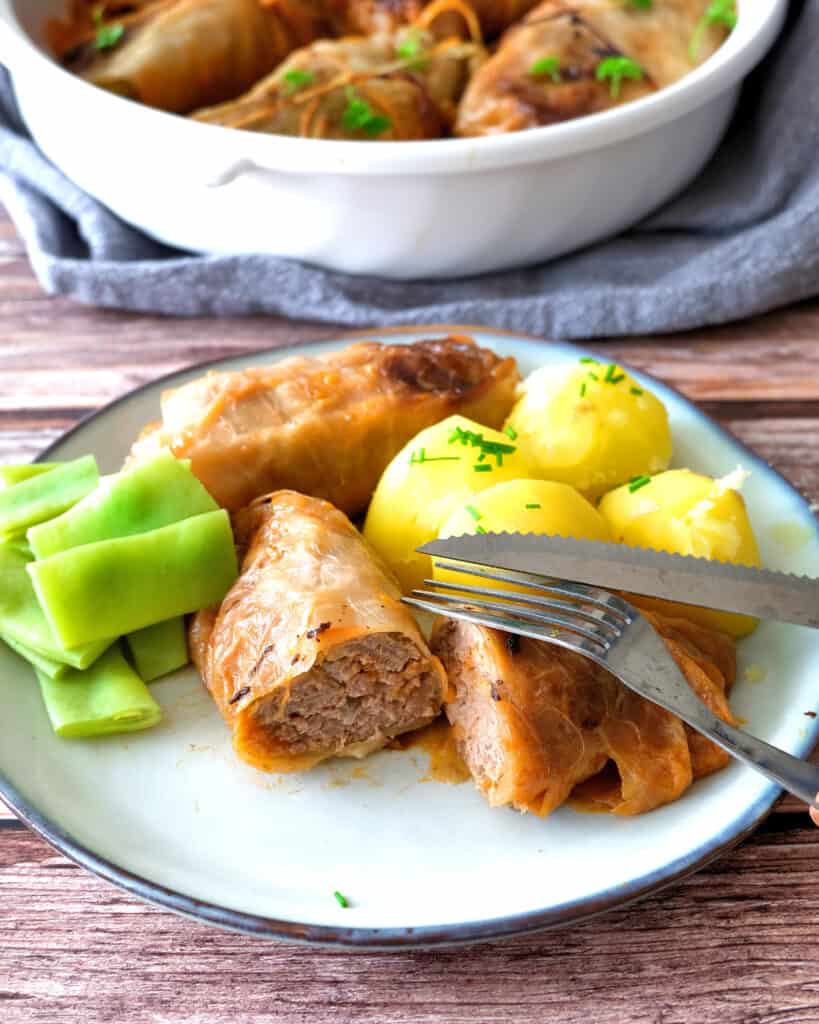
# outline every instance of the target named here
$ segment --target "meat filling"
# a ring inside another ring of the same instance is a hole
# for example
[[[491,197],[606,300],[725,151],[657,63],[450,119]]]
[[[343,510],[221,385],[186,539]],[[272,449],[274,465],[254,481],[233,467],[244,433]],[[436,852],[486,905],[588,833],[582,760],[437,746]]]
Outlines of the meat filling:
[[[379,634],[353,640],[334,649],[309,671],[296,678],[286,692],[277,691],[256,704],[253,715],[264,726],[274,744],[280,744],[292,753],[339,752],[356,745],[382,741],[424,724],[437,714],[440,703],[439,679],[431,669],[430,659],[400,634]]]

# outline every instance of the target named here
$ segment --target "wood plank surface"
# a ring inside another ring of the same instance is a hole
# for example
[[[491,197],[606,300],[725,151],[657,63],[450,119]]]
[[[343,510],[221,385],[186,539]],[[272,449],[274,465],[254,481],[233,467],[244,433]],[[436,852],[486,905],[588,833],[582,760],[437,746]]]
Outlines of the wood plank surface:
[[[785,800],[747,843],[669,891],[580,927],[468,949],[377,955],[315,950],[262,941],[201,926],[143,904],[71,865],[0,807],[0,1020],[4,1024],[232,1024],[399,1023],[413,1021],[447,1024],[711,1024],[803,1024],[819,1022],[819,836],[796,801]],[[44,295],[31,275],[13,228],[0,215],[0,461],[29,459],[89,412],[139,384],[193,363],[237,353],[306,341],[334,333],[327,326],[261,318],[214,321],[139,316],[93,310]],[[819,497],[819,301],[722,328],[663,337],[598,341],[592,346],[606,358],[626,361],[676,386],[785,475],[815,504]]]

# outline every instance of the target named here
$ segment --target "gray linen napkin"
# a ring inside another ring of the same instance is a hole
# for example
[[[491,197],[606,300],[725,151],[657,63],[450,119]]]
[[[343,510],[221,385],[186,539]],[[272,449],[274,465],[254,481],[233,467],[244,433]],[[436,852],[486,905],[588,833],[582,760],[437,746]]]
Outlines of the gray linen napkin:
[[[268,313],[358,326],[442,322],[481,323],[568,339],[668,331],[725,322],[819,294],[819,0],[793,4],[788,24],[776,48],[746,85],[738,114],[723,145],[701,176],[686,192],[628,234],[536,268],[466,279],[404,283],[339,274],[267,256],[200,257],[171,250],[135,231],[65,178],[35,147],[19,117],[8,77],[0,70],[0,194],[25,241],[34,271],[45,290],[96,305],[179,315],[232,315]]]

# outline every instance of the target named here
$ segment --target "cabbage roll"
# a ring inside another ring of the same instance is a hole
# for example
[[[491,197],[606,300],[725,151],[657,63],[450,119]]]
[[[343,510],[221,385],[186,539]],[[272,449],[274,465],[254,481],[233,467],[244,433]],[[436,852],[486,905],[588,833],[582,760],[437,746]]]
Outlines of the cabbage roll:
[[[725,28],[709,26],[697,37],[696,60],[692,61],[690,49],[709,0],[656,0],[647,8],[617,0],[545,0],[505,34],[495,55],[478,71],[465,92],[454,131],[460,136],[477,136],[525,130],[599,112],[639,98],[677,81],[717,49],[725,37]]]
[[[450,337],[407,345],[386,345],[369,341],[313,358],[296,356],[265,367],[229,372],[211,372],[162,396],[162,423],[148,429],[134,446],[131,458],[139,458],[166,446],[179,458],[191,460],[191,469],[219,504],[236,511],[268,491],[287,488],[327,499],[351,516],[363,513],[385,467],[409,440],[421,430],[457,411],[488,426],[499,427],[511,408],[520,377],[514,359],[503,359],[465,337]]]
[[[448,131],[454,120],[458,103],[471,75],[486,56],[481,45],[454,37],[441,41],[428,32],[410,29],[393,34],[319,41],[295,53],[247,93],[235,101],[197,112],[193,117],[203,122],[264,133],[331,139],[395,141],[439,138]]]
[[[448,673],[451,696],[445,707],[459,752],[491,806],[507,805],[545,817],[575,794],[597,809],[624,815],[640,814],[679,798],[694,780],[725,766],[729,756],[665,710],[640,697],[590,660],[558,647],[455,620],[437,620],[431,645]],[[728,637],[686,621],[649,615],[693,689],[724,721],[733,722],[725,693],[735,674],[734,644]]]
[[[326,0],[326,6],[333,24],[338,32],[369,34],[394,31],[400,27],[423,20],[437,34],[469,28],[471,10],[477,15],[483,32],[489,37],[496,35],[524,16],[539,0],[347,0]]]
[[[398,585],[345,515],[326,502],[288,491],[282,491],[260,498],[235,518],[236,540],[245,551],[241,576],[218,609],[196,614],[190,628],[191,657],[232,732],[236,754],[266,772],[305,770],[333,756],[361,757],[384,746],[391,738],[428,723],[439,714],[447,682],[439,660],[431,655],[411,613],[401,603]]]
[[[152,3],[133,4],[131,13],[122,13],[123,5],[105,5],[103,15],[92,11],[82,39],[66,51],[57,48],[63,64],[95,85],[159,109],[184,114],[206,105],[219,103],[240,95],[294,50],[321,36],[327,30],[321,0],[279,0],[275,3],[264,3],[260,0],[156,0]]]

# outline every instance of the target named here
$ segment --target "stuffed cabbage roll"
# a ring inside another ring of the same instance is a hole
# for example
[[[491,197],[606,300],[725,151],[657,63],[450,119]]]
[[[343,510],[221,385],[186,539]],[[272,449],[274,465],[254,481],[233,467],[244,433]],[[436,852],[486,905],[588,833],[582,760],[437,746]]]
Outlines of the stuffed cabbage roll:
[[[326,0],[327,9],[334,27],[341,33],[366,34],[394,31],[400,27],[418,22],[423,23],[437,33],[472,30],[472,14],[477,15],[482,31],[488,37],[495,36],[523,16],[537,4],[538,0]]]
[[[123,5],[96,5],[91,11],[83,38],[66,51],[57,49],[64,65],[98,86],[156,108],[181,114],[238,96],[283,60],[291,51],[321,36],[327,29],[321,0],[279,0],[275,3],[264,3],[260,0],[156,0],[152,3],[133,4],[131,13],[123,13]]]
[[[231,372],[213,372],[162,395],[162,423],[148,429],[131,451],[135,459],[167,446],[178,458],[190,458],[193,471],[217,502],[231,510],[239,510],[261,494],[284,487],[327,499],[349,515],[363,513],[387,464],[417,432],[457,411],[493,428],[500,426],[512,405],[519,376],[514,359],[503,359],[465,337],[449,337],[406,345],[386,345],[369,341],[318,357],[293,357],[265,367]]]
[[[725,36],[725,28],[700,25],[709,0],[654,0],[648,8],[618,0],[545,0],[505,34],[496,53],[476,74],[466,91],[460,107],[455,130],[460,136],[478,136],[529,129],[605,110],[649,94],[678,80],[718,49]],[[690,55],[696,32],[695,61]]]
[[[393,34],[319,41],[297,52],[243,96],[235,101],[197,112],[194,116],[199,121],[258,132],[328,139],[413,140],[440,138],[453,124],[458,103],[470,77],[486,55],[481,45],[454,37],[438,41],[431,33],[409,28]],[[409,39],[410,51],[404,49]]]
[[[642,813],[677,799],[697,778],[723,767],[729,756],[683,724],[678,718],[634,693],[589,660],[564,649],[463,622],[441,618],[435,625],[431,647],[445,665],[452,696],[445,706],[458,748],[476,783],[492,806],[507,805],[545,817],[573,795],[582,794],[585,803],[622,815]],[[692,687],[724,721],[733,722],[725,693],[735,673],[734,648],[730,638],[685,621],[652,616],[653,621]]]
[[[236,539],[245,550],[241,575],[217,611],[200,612],[191,622],[190,643],[193,660],[232,732],[236,752],[249,763],[265,771],[304,770],[332,756],[361,757],[384,746],[391,738],[430,722],[440,711],[447,681],[439,660],[431,655],[411,613],[401,603],[398,585],[347,518],[330,504],[289,491],[281,491],[259,499],[235,518]]]

